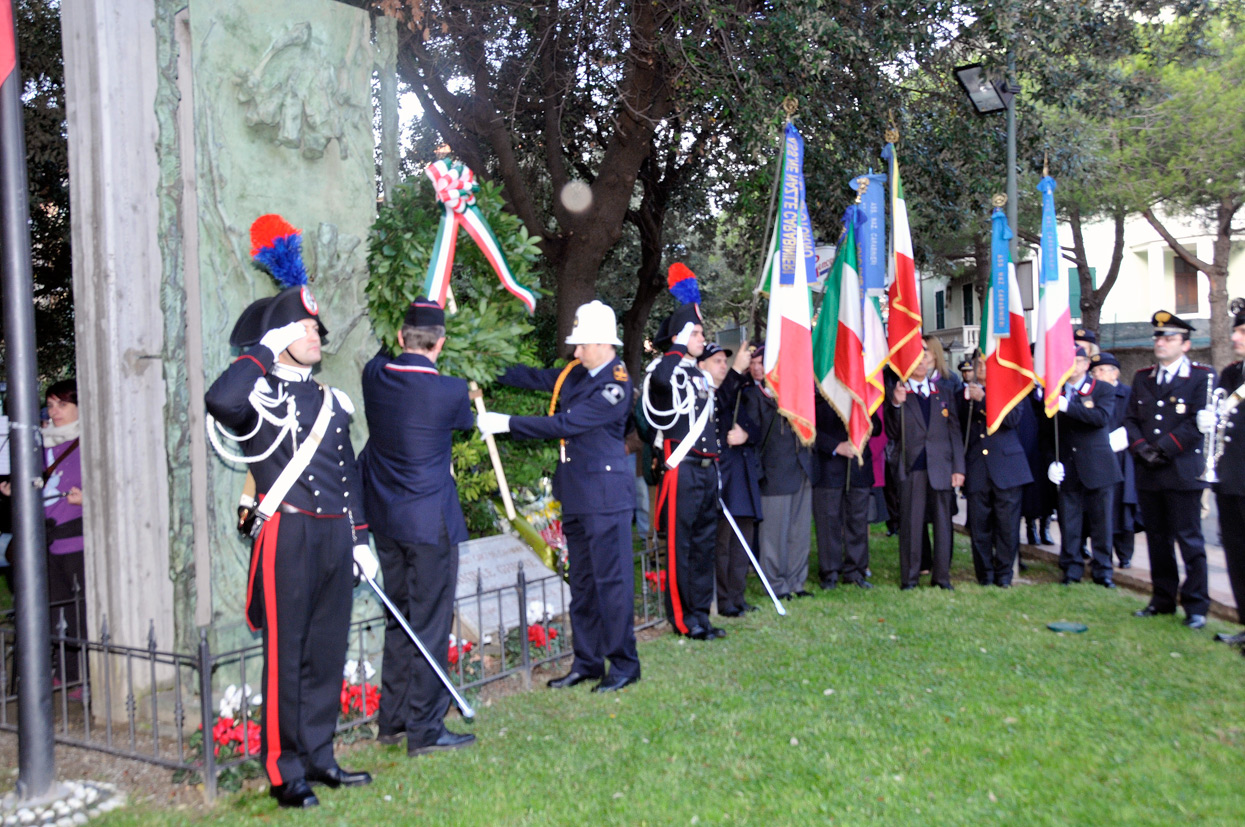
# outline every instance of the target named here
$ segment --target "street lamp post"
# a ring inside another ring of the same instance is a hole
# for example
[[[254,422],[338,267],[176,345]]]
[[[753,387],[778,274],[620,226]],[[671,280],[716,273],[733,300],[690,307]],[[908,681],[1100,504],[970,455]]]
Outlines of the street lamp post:
[[[1002,82],[988,78],[983,64],[977,63],[956,67],[953,73],[968,97],[975,111],[981,116],[1001,112],[1006,112],[1007,151],[1007,218],[1013,234],[1010,244],[1010,254],[1013,261],[1017,259],[1017,200],[1016,151],[1016,122],[1014,101],[1020,87],[1014,82],[1015,66],[1014,56],[1009,52],[1008,59],[1007,79]]]

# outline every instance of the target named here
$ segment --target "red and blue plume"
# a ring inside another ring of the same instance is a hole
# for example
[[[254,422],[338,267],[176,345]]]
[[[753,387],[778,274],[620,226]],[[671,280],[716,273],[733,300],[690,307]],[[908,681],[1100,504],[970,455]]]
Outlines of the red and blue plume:
[[[276,214],[267,214],[256,219],[251,228],[252,256],[254,262],[271,275],[284,288],[307,285],[308,278],[301,252],[301,231]]]
[[[681,263],[673,263],[668,270],[668,290],[682,304],[698,304],[702,301],[697,280],[695,275],[688,267]]]

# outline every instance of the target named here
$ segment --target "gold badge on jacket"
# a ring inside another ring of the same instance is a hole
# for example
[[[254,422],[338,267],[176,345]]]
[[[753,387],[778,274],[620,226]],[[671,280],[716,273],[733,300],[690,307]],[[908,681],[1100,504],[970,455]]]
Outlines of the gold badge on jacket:
[[[628,375],[625,366],[620,363],[613,368],[613,377],[615,381],[620,382],[628,381]]]
[[[1083,400],[1083,406],[1088,409],[1094,408],[1094,404],[1092,399],[1088,398]]]
[[[944,407],[941,412],[943,417],[949,417],[949,409]]]

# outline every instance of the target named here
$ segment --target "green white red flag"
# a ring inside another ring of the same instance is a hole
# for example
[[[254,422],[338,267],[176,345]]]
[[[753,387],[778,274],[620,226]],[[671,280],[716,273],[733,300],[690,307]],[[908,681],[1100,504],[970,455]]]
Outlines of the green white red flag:
[[[1036,381],[1025,322],[1023,304],[1008,246],[1012,234],[1002,209],[997,207],[992,215],[991,276],[987,299],[983,306],[980,341],[986,365],[985,390],[987,432],[993,434],[1010,411],[1030,393]]]
[[[839,241],[835,258],[824,285],[823,300],[813,332],[813,358],[818,390],[842,420],[856,455],[860,457],[871,432],[868,398],[869,390],[864,353],[864,305],[855,232],[863,218],[855,205],[849,206],[843,217],[844,231]]]
[[[1053,178],[1044,175],[1037,187],[1043,197],[1042,228],[1040,255],[1039,298],[1036,322],[1034,358],[1034,369],[1038,380],[1045,388],[1044,407],[1047,417],[1054,417],[1058,410],[1058,401],[1063,383],[1073,372],[1075,360],[1075,344],[1072,331],[1068,274],[1066,269],[1061,279],[1055,205],[1053,194],[1056,184]]]
[[[923,357],[922,324],[920,295],[915,275],[915,266],[905,198],[893,143],[887,143],[881,154],[888,164],[891,187],[892,221],[892,279],[888,292],[889,302],[888,335],[889,359],[892,367],[903,380],[907,380]]]
[[[779,412],[787,418],[798,437],[807,446],[815,438],[815,382],[813,368],[811,323],[812,305],[809,285],[816,281],[815,245],[805,198],[805,184],[802,170],[803,140],[793,125],[787,124],[783,140],[781,171],[781,207],[771,240],[762,284],[769,296],[766,341],[763,365],[767,387],[776,400]]]

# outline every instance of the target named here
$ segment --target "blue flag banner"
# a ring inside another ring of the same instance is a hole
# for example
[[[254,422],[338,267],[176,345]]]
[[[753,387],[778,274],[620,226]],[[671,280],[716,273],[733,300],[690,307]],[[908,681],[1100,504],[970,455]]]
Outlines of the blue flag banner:
[[[1013,235],[1002,207],[995,207],[992,216],[991,264],[991,332],[997,336],[1010,336],[1009,275],[1010,255],[1008,243]]]
[[[1041,262],[1039,284],[1043,286],[1058,281],[1059,252],[1055,203],[1053,195],[1056,188],[1056,181],[1049,176],[1044,176],[1036,187],[1042,194],[1041,255]]]
[[[851,179],[848,186],[860,192],[862,178],[869,182],[862,195],[859,210],[858,240],[861,253],[860,266],[865,291],[870,294],[879,295],[884,294],[886,287],[888,255],[886,225],[886,174],[873,173],[871,169],[868,174],[857,176]]]
[[[816,282],[816,262],[811,223],[805,200],[805,186],[802,168],[804,146],[802,138],[794,126],[788,123],[785,129],[784,139],[779,249],[780,262],[779,273],[779,284],[789,285],[795,283],[797,268],[802,268],[806,283]],[[796,262],[799,235],[802,230],[805,234],[803,262]]]

